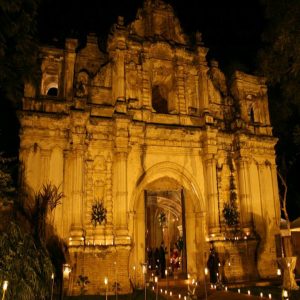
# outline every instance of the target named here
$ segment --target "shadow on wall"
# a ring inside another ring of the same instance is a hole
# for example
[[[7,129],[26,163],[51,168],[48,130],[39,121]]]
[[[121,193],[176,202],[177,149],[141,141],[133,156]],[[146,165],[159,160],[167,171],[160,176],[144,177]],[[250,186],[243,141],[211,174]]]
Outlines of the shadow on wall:
[[[218,253],[220,262],[219,271],[223,282],[243,282],[256,281],[262,279],[277,279],[277,269],[278,267],[277,260],[280,256],[281,250],[280,245],[276,244],[276,236],[280,230],[272,223],[268,217],[264,218],[258,215],[254,215],[252,220],[255,220],[255,228],[245,230],[226,228],[226,240],[222,241],[215,241],[214,243]]]

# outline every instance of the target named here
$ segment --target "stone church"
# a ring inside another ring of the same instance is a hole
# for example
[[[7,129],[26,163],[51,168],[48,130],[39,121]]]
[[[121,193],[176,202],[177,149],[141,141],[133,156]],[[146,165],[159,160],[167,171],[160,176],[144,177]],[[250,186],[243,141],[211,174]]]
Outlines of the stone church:
[[[150,253],[164,243],[168,268],[175,247],[179,250],[180,265],[172,276],[182,278],[191,277],[203,282],[210,251],[214,250],[219,254],[221,280],[233,281],[275,277],[277,268],[275,235],[279,232],[280,211],[274,148],[277,140],[272,136],[265,79],[236,71],[232,78],[226,78],[216,61],[207,62],[208,49],[204,46],[200,33],[196,33],[195,42],[191,43],[185,34],[171,6],[159,0],[145,0],[134,21],[126,25],[120,16],[109,32],[105,51],[99,49],[97,35],[89,33],[85,45],[79,45],[77,39],[66,39],[65,48],[41,47],[41,81],[37,84],[28,82],[25,87],[22,107],[19,113],[20,127],[20,160],[23,165],[23,184],[32,192],[38,191],[47,182],[59,186],[64,195],[62,202],[50,213],[48,222],[68,246],[67,262],[72,270],[64,283],[69,295],[80,294],[80,287],[77,283],[79,275],[88,276],[87,294],[104,294],[106,289],[104,278],[108,279],[108,293],[114,293],[116,281],[120,293],[129,293],[133,287],[144,286],[143,265],[148,269],[146,280],[150,280],[154,266],[149,263]]]

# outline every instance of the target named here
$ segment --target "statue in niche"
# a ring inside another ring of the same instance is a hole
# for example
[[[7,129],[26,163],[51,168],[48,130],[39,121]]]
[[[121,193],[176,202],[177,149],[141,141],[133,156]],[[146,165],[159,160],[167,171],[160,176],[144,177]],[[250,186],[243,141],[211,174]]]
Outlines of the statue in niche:
[[[75,95],[78,97],[85,97],[88,95],[88,91],[87,87],[89,78],[88,74],[85,72],[80,72],[77,77],[75,89],[76,89]]]

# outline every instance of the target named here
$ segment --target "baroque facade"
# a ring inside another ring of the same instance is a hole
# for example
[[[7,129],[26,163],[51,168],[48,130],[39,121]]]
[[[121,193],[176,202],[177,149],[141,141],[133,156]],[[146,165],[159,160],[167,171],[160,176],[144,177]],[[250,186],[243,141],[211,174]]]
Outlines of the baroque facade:
[[[23,183],[30,191],[38,191],[46,181],[60,186],[65,196],[49,218],[57,235],[67,242],[69,254],[68,260],[72,269],[68,283],[68,294],[78,294],[81,288],[75,283],[79,275],[88,276],[90,283],[87,287],[87,294],[105,293],[104,277],[108,277],[109,282],[118,282],[121,294],[132,290],[132,284],[143,286],[142,264],[147,260],[146,247],[155,246],[164,236],[153,238],[159,230],[157,226],[149,232],[149,220],[149,207],[144,203],[162,203],[173,211],[175,206],[179,207],[181,221],[179,234],[185,242],[184,272],[202,281],[211,245],[215,246],[220,258],[224,280],[244,280],[275,277],[277,270],[275,236],[279,231],[280,212],[274,149],[276,140],[272,135],[268,109],[267,88],[264,79],[236,71],[231,79],[225,78],[216,61],[206,62],[207,49],[203,44],[200,33],[196,34],[196,41],[193,46],[184,34],[171,6],[161,1],[146,0],[132,23],[126,26],[121,16],[111,28],[105,53],[98,48],[97,36],[90,34],[84,47],[78,47],[77,39],[66,39],[65,48],[41,47],[41,82],[37,85],[26,83],[22,108],[19,112],[20,130],[20,160],[24,166]],[[224,215],[224,208],[231,200],[233,194],[239,216],[237,225],[231,227]],[[106,222],[93,226],[91,216],[96,203],[102,203],[106,211]],[[109,286],[109,293],[115,288]]]

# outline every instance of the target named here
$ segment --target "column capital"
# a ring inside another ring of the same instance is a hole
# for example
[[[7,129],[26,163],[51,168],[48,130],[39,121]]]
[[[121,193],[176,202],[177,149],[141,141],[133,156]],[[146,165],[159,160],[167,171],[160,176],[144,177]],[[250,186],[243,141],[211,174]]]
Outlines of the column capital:
[[[51,149],[40,149],[40,152],[41,156],[46,157],[50,156],[52,151]]]
[[[217,160],[216,155],[212,153],[204,153],[204,159],[205,163],[211,163],[215,162],[216,164]]]

